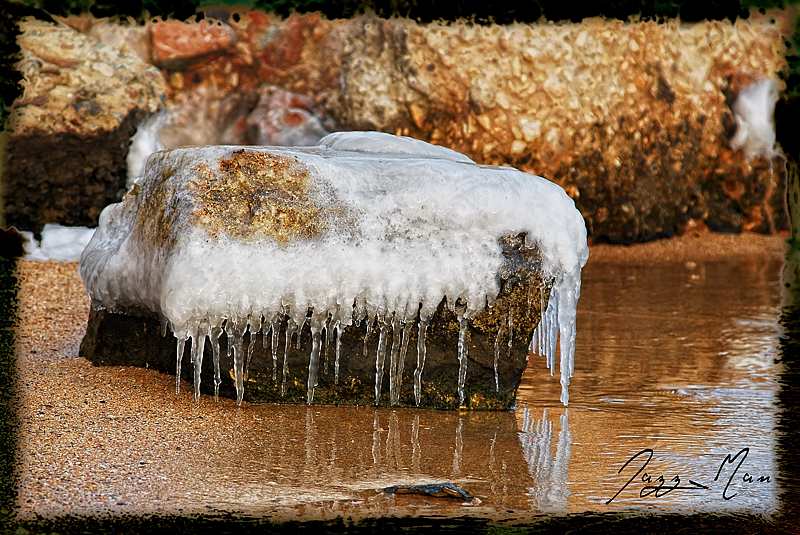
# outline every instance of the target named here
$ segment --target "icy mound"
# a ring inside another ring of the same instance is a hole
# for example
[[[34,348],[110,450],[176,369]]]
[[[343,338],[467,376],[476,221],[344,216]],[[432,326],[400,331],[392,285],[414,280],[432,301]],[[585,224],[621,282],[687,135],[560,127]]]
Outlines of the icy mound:
[[[323,137],[318,145],[336,150],[366,152],[380,154],[407,154],[418,158],[423,157],[442,158],[461,162],[475,164],[470,158],[449,148],[433,145],[420,140],[404,136],[399,136],[378,132],[336,132]]]
[[[252,333],[267,331],[284,312],[299,329],[309,321],[314,342],[309,364],[309,399],[312,399],[320,330],[329,324],[338,332],[367,315],[383,326],[385,318],[394,317],[425,323],[445,296],[451,308],[460,299],[459,317],[468,320],[494,300],[499,290],[498,274],[503,260],[498,238],[523,232],[542,255],[542,276],[555,281],[551,302],[536,333],[550,364],[555,354],[556,332],[560,333],[562,401],[566,403],[574,350],[576,307],[580,291],[580,272],[588,257],[584,220],[562,188],[544,179],[509,168],[481,167],[452,151],[414,140],[375,133],[353,133],[329,135],[320,147],[302,148],[212,146],[156,152],[148,159],[144,175],[120,203],[108,206],[101,214],[99,228],[81,257],[81,274],[95,306],[119,312],[151,311],[167,320],[179,342],[179,360],[186,339],[218,338],[224,326],[236,349],[248,327]],[[234,353],[238,395],[241,401],[243,357],[241,348]],[[466,354],[459,343],[460,381],[466,373]],[[375,367],[382,368],[381,344],[386,345],[382,327]],[[202,361],[202,344],[193,343],[195,366]]]
[[[25,240],[24,246],[26,259],[35,260],[46,260],[68,262],[77,262],[94,233],[94,229],[83,227],[71,227],[54,224],[45,224],[42,230],[42,238],[40,243],[35,240],[33,233],[26,231],[21,232]]]

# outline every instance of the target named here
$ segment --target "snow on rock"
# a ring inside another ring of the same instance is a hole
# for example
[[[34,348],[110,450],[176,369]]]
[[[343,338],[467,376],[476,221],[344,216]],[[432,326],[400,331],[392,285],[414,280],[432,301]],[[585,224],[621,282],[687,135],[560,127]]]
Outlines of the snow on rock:
[[[731,147],[736,150],[743,149],[745,156],[749,159],[756,157],[772,158],[776,153],[775,145],[776,135],[773,116],[776,103],[778,99],[778,91],[776,81],[769,79],[761,79],[746,86],[739,93],[733,106],[737,129],[735,134],[731,141]]]
[[[49,260],[69,262],[78,261],[83,251],[93,236],[95,229],[83,227],[71,227],[54,224],[44,224],[41,242],[38,242],[30,231],[20,231],[25,240],[24,246],[26,259],[35,260]]]
[[[210,146],[159,151],[149,158],[142,178],[120,203],[109,205],[101,215],[98,229],[81,258],[80,272],[95,306],[118,312],[146,309],[167,320],[178,340],[178,368],[185,341],[217,336],[225,329],[233,345],[238,399],[242,400],[243,372],[242,338],[248,328],[254,333],[284,313],[298,329],[308,321],[315,341],[309,363],[309,401],[313,396],[312,366],[319,357],[319,332],[329,320],[344,329],[366,314],[380,323],[391,314],[427,321],[445,296],[450,307],[459,300],[466,305],[456,313],[467,321],[494,300],[499,290],[498,274],[503,261],[498,238],[523,232],[542,255],[542,277],[553,281],[557,302],[547,324],[549,340],[559,331],[562,400],[565,404],[574,353],[575,313],[580,291],[580,272],[588,257],[584,219],[561,187],[545,179],[505,167],[478,166],[460,154],[416,140],[371,132],[355,132],[327,135],[316,148]],[[202,362],[203,344],[193,343],[193,363]],[[462,363],[462,343],[457,350]]]

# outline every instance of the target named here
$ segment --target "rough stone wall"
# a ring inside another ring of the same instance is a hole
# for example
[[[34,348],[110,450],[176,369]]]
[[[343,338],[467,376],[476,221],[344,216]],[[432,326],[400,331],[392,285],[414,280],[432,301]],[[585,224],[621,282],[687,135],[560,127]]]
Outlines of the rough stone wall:
[[[637,241],[680,232],[689,223],[704,223],[716,231],[771,231],[785,225],[780,187],[782,164],[758,160],[748,163],[741,152],[731,150],[729,141],[735,130],[731,104],[738,91],[748,82],[761,78],[776,78],[785,61],[781,27],[767,19],[687,25],[590,20],[582,23],[497,26],[420,25],[407,21],[362,19],[350,26],[342,59],[342,93],[330,110],[343,126],[387,130],[425,139],[457,149],[484,163],[509,164],[558,181],[577,202],[586,219],[592,236],[617,241]]]
[[[778,12],[734,22],[718,21],[693,24],[613,21],[589,18],[581,23],[491,25],[418,23],[405,19],[381,19],[371,16],[329,21],[317,14],[297,15],[284,19],[255,10],[216,24],[170,24],[170,32],[161,31],[163,23],[148,23],[145,31],[102,20],[82,19],[67,21],[76,31],[96,40],[119,46],[121,34],[134,54],[160,65],[169,105],[181,110],[171,129],[184,127],[195,144],[237,138],[255,104],[259,87],[270,85],[308,96],[329,129],[372,129],[417,137],[461,151],[481,163],[512,165],[559,182],[577,202],[593,239],[626,242],[645,240],[707,226],[713,230],[773,232],[787,226],[783,197],[785,168],[782,161],[759,158],[749,161],[729,144],[737,128],[731,106],[740,90],[755,79],[776,78],[785,64],[785,43],[790,17]],[[183,39],[170,35],[183,30]]]
[[[23,76],[23,93],[13,104],[8,125],[7,160],[3,172],[4,206],[7,224],[38,231],[47,221],[71,225],[95,225],[101,209],[107,204],[117,201],[125,189],[125,158],[130,138],[140,120],[159,108],[166,88],[160,72],[142,61],[124,47],[114,48],[65,26],[28,19],[22,21],[19,41],[22,57],[17,66]]]

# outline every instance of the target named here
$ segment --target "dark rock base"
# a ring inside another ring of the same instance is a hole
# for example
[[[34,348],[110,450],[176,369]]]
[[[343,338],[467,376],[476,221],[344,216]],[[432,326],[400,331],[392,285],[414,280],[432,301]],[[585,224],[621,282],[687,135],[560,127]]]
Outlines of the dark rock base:
[[[162,337],[160,322],[156,317],[138,317],[92,309],[86,333],[79,353],[97,365],[118,365],[150,367],[173,374],[176,367],[176,338],[170,333]],[[467,336],[469,349],[464,408],[476,410],[499,410],[512,408],[521,377],[527,363],[529,332],[516,333],[510,350],[506,335],[501,338],[497,372],[499,389],[495,384],[494,360],[495,352],[495,334],[482,332],[472,325]],[[335,381],[335,338],[331,331],[331,344],[327,343],[323,332],[318,369],[318,384],[314,392],[313,403],[375,405],[375,378],[378,331],[374,327],[370,333],[366,357],[363,350],[367,323],[363,320],[360,325],[348,327],[342,334],[338,385]],[[263,333],[257,333],[245,384],[244,399],[251,402],[306,403],[311,343],[310,327],[306,324],[300,334],[300,349],[297,348],[297,336],[293,336],[288,357],[284,392],[283,365],[286,323],[285,319],[280,326],[277,365],[273,378],[273,362],[270,335],[264,348]],[[422,378],[420,407],[444,409],[459,409],[458,380],[458,323],[454,314],[445,307],[443,302],[429,324],[426,342],[426,358]],[[417,357],[418,322],[412,327],[403,372],[399,406],[416,406],[413,388]],[[224,333],[220,338],[221,395],[235,398],[232,358],[227,355],[227,338]],[[211,342],[206,339],[200,387],[203,393],[213,394],[213,364]],[[389,325],[380,401],[379,405],[389,405],[392,332]],[[190,342],[186,342],[181,377],[192,381],[193,369],[190,356]],[[250,342],[248,333],[243,344],[245,356]]]
[[[69,226],[96,226],[101,211],[109,204],[119,201],[126,189],[127,171],[126,159],[131,138],[145,113],[138,110],[130,113],[116,130],[88,137],[67,133],[16,136],[12,133],[8,138],[6,164],[3,172],[6,224],[33,231],[38,235],[45,223],[57,223]]]

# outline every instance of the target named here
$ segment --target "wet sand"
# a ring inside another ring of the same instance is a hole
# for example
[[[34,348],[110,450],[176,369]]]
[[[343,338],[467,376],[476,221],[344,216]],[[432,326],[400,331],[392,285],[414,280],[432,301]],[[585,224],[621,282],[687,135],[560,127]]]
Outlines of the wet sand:
[[[558,403],[559,385],[538,356],[532,356],[518,396],[518,408],[511,412],[480,413],[317,406],[247,405],[237,408],[231,400],[204,397],[195,405],[187,383],[176,397],[173,377],[142,368],[96,367],[77,355],[89,306],[75,265],[21,261],[17,347],[19,387],[19,512],[21,516],[104,513],[238,513],[278,518],[356,518],[384,515],[471,515],[524,520],[546,513],[639,509],[676,511],[719,510],[770,512],[777,506],[777,482],[738,488],[738,500],[721,500],[721,487],[710,482],[724,455],[749,446],[748,469],[753,474],[774,473],[774,441],[779,284],[784,237],[704,235],[630,247],[597,246],[592,249],[579,308],[576,366],[568,410]],[[703,479],[712,488],[703,493],[676,493],[655,501],[630,488],[609,505],[605,503],[628,479],[616,473],[624,461],[642,448],[654,448],[653,472]],[[454,481],[480,499],[469,504],[458,500],[386,495],[381,489],[392,484]]]

